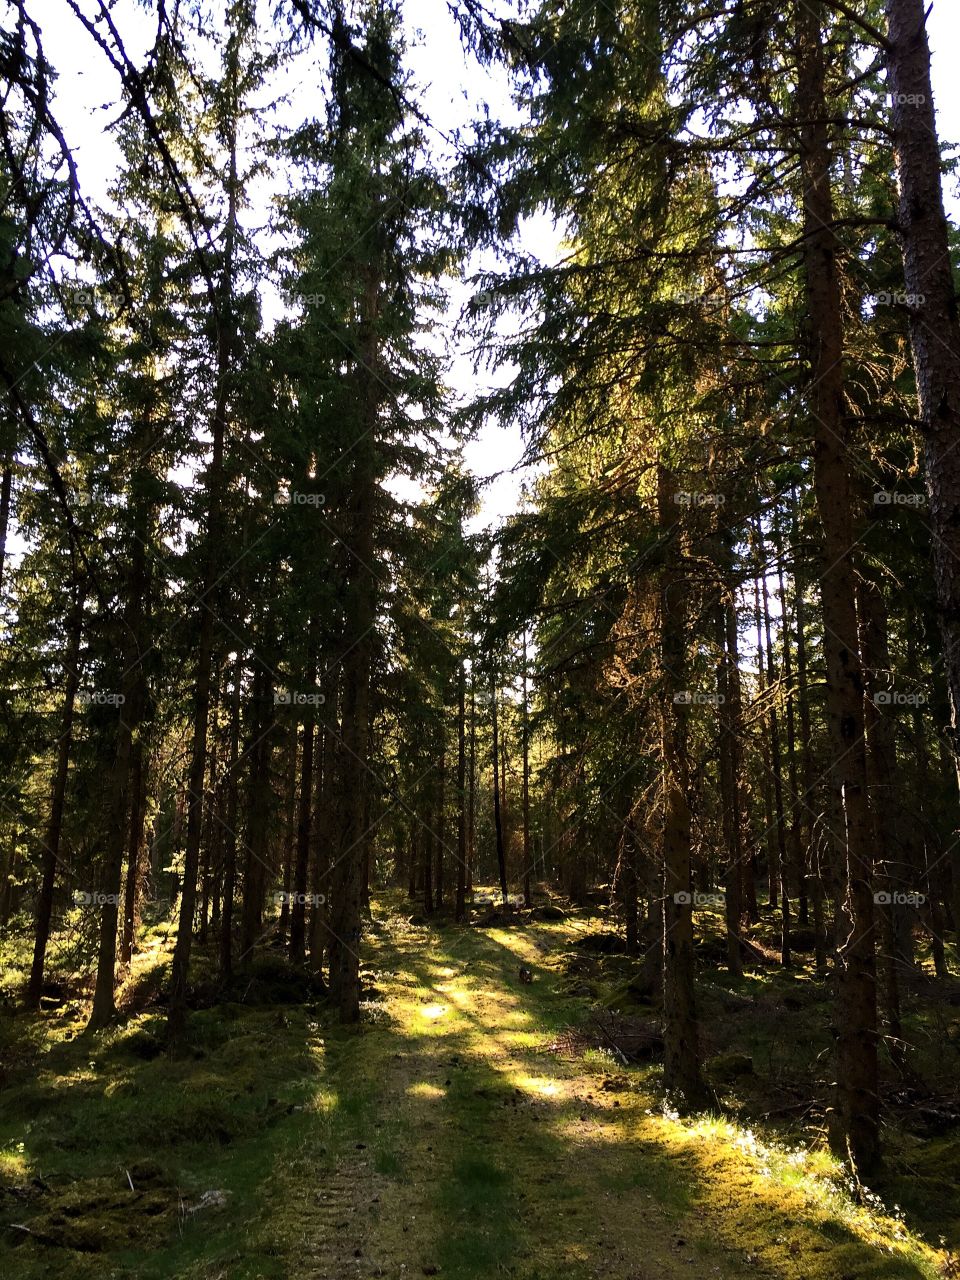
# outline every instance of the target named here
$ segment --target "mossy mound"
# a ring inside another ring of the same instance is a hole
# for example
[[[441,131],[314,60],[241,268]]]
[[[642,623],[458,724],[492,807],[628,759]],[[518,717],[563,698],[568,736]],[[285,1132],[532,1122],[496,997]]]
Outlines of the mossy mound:
[[[304,967],[291,964],[283,955],[265,953],[257,956],[248,968],[236,976],[226,994],[246,1006],[294,1005],[308,1003],[325,995],[323,984]]]
[[[541,906],[537,906],[533,908],[530,914],[533,920],[545,922],[556,922],[565,920],[568,914],[561,908],[553,904],[546,904]]]
[[[614,987],[602,1002],[606,1009],[620,1009],[641,1006],[648,1008],[655,1007],[658,1003],[657,985],[646,978],[641,972],[627,981]]]
[[[735,1052],[730,1052],[718,1055],[705,1063],[704,1070],[709,1079],[717,1083],[727,1083],[743,1077],[752,1075],[754,1071],[753,1059],[747,1054]]]
[[[626,941],[615,932],[604,930],[598,930],[581,935],[577,943],[577,949],[594,955],[615,955],[626,954]]]
[[[145,1243],[150,1237],[166,1232],[177,1208],[177,1192],[173,1186],[161,1186],[156,1178],[151,1187],[141,1189],[125,1180],[121,1183],[111,1178],[95,1178],[74,1184],[64,1191],[46,1196],[42,1210],[25,1226],[11,1225],[6,1232],[10,1245],[24,1244],[32,1240],[43,1246],[74,1253],[97,1254]],[[66,1262],[51,1259],[51,1267],[62,1268]]]

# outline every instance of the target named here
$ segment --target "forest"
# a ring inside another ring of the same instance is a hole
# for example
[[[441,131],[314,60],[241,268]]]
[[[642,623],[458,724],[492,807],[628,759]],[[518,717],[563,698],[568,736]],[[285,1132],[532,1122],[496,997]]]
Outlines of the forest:
[[[960,1276],[960,239],[952,222],[955,150],[936,111],[927,0],[0,0],[0,1265],[7,1276],[224,1280],[514,1276],[521,1280],[926,1280]]]

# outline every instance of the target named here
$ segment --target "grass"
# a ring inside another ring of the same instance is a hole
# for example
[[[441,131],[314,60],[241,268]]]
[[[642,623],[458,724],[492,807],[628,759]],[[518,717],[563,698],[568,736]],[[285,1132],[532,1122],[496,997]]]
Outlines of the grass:
[[[750,1052],[757,1070],[724,1086],[723,1112],[685,1119],[663,1110],[654,1066],[625,1069],[602,1052],[563,1056],[551,1048],[560,1031],[583,1018],[586,998],[572,994],[560,958],[588,955],[577,947],[599,922],[584,913],[515,929],[410,925],[393,896],[377,904],[367,943],[368,979],[377,992],[359,1029],[339,1028],[309,995],[293,1004],[282,964],[270,958],[259,973],[256,1005],[239,1002],[194,1011],[189,1022],[192,1056],[172,1061],[158,1053],[161,1012],[149,1005],[107,1033],[84,1038],[79,1000],[57,1013],[8,1019],[7,1043],[15,1050],[0,1098],[0,1267],[27,1280],[51,1275],[199,1279],[438,1274],[453,1280],[508,1273],[523,1280],[751,1275],[808,1280],[934,1280],[947,1256],[910,1230],[903,1216],[849,1184],[819,1139],[817,1117],[776,1131],[750,1117],[769,1102],[769,1089],[815,1064],[820,1042],[802,1039],[803,1064],[779,1043],[782,997],[807,983],[793,1022],[813,1028],[822,1014],[822,991],[802,976],[755,974],[734,985],[707,974],[705,1023],[725,1028],[708,1050]],[[156,984],[166,936],[155,929],[153,949],[128,982],[131,1011]],[[626,957],[599,955],[587,962],[589,982],[608,993],[631,971]],[[759,1001],[732,1016],[724,1004],[746,998]],[[533,985],[518,982],[519,964],[534,968]]]

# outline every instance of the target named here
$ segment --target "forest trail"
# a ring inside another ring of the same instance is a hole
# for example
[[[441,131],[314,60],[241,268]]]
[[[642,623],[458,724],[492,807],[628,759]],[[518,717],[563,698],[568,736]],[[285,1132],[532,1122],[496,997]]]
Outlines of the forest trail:
[[[415,927],[396,915],[373,925],[371,962],[373,1028],[327,1043],[330,1092],[321,1108],[327,1120],[306,1141],[298,1159],[277,1174],[286,1237],[299,1238],[296,1276],[468,1277],[510,1275],[526,1280],[657,1280],[674,1277],[895,1277],[899,1280],[934,1274],[903,1255],[878,1250],[795,1188],[780,1186],[747,1150],[719,1142],[710,1127],[687,1127],[655,1110],[647,1084],[595,1053],[578,1060],[555,1051],[556,1033],[574,1013],[550,965],[578,927],[573,921],[513,928]],[[330,1163],[332,1141],[339,1151],[325,1173],[305,1178],[312,1154]],[[535,970],[532,986],[518,980],[521,963]]]
[[[602,932],[603,912],[569,910],[563,919],[458,926],[438,916],[426,923],[399,892],[377,899],[364,937],[364,1000],[361,1025],[347,1027],[273,948],[260,955],[226,1001],[211,1002],[201,986],[189,1022],[190,1050],[172,1059],[163,1052],[164,1008],[155,1004],[170,950],[165,927],[147,937],[125,990],[120,1023],[96,1037],[84,1036],[84,1002],[67,1000],[58,1012],[16,1022],[0,1117],[0,1273],[36,1280],[59,1274],[78,1280],[308,1280],[513,1277],[517,1280],[735,1280],[936,1280],[942,1259],[878,1205],[856,1205],[827,1153],[787,1147],[717,1114],[682,1120],[661,1105],[657,1064],[625,1068],[597,1049],[574,1054],[567,1029],[582,1025],[589,1006],[577,974]],[[533,983],[520,982],[520,966],[533,970]]]

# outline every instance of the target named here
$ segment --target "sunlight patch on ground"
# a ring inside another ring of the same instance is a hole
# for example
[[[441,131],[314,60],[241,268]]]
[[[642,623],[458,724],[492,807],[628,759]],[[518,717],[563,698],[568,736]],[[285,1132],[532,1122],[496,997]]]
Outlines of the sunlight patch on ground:
[[[422,1007],[420,1010],[420,1016],[428,1020],[436,1020],[442,1017],[448,1010],[449,1006],[440,1004],[431,1004]]]
[[[407,1087],[406,1092],[408,1096],[432,1100],[441,1099],[446,1095],[441,1088],[427,1082],[417,1082]]]
[[[547,1077],[520,1074],[514,1077],[513,1083],[519,1088],[542,1097],[553,1098],[566,1098],[569,1094],[569,1090],[563,1082]]]
[[[936,1265],[937,1253],[909,1233],[899,1214],[898,1205],[890,1209],[866,1187],[858,1187],[828,1150],[789,1147],[760,1139],[753,1131],[724,1118],[708,1115],[685,1119],[668,1110],[661,1116],[650,1117],[659,1140],[670,1150],[695,1149],[698,1162],[709,1175],[708,1184],[720,1192],[726,1175],[728,1184],[746,1177],[754,1195],[784,1207],[784,1199],[797,1197],[815,1219],[840,1222],[854,1236],[873,1247],[915,1264]]]
[[[488,937],[504,948],[523,960],[539,962],[541,955],[539,948],[535,945],[533,939],[516,930],[492,929],[485,930]]]
[[[308,1106],[308,1110],[326,1115],[332,1114],[338,1106],[339,1096],[337,1092],[327,1088],[317,1088],[313,1094]]]

